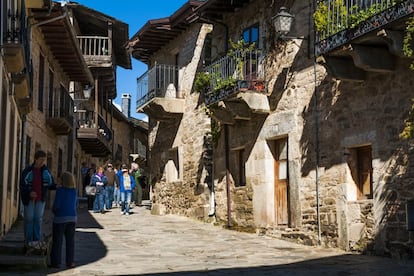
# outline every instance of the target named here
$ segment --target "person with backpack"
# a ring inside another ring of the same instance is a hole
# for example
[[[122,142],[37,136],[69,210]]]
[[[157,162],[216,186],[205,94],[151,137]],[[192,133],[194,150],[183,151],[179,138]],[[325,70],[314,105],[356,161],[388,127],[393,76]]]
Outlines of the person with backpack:
[[[27,249],[33,242],[39,242],[43,240],[42,229],[42,223],[45,207],[49,194],[49,190],[55,190],[56,188],[51,172],[45,164],[47,156],[43,150],[39,150],[35,152],[34,158],[34,162],[23,170],[20,181],[20,194],[24,209],[24,229],[25,245]]]

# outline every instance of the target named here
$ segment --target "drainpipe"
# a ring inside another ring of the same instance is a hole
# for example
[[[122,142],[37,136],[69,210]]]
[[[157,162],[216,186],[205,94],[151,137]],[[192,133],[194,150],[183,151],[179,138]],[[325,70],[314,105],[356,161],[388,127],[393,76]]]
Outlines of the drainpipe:
[[[315,165],[315,175],[316,197],[317,225],[318,245],[321,245],[321,231],[320,210],[320,203],[319,180],[319,174],[318,170],[319,166],[319,126],[318,122],[319,118],[318,110],[317,77],[317,73],[316,68],[317,64],[315,52],[315,47],[314,50],[314,60],[313,64],[314,76],[314,104],[315,112],[314,110],[315,133],[315,156],[316,160]],[[310,42],[311,26],[313,26],[312,13],[312,1],[315,8],[316,6],[316,1],[309,0],[309,11],[308,38],[309,36],[308,44],[310,48]],[[315,46],[316,31],[313,27],[314,33],[314,44]]]
[[[215,196],[214,177],[214,171],[215,173],[214,166],[214,142],[212,138],[212,164],[211,175],[211,179],[210,198],[210,206],[209,217],[214,216],[215,214]]]
[[[231,227],[231,205],[230,184],[229,177],[230,175],[229,170],[230,166],[229,165],[229,150],[228,125],[224,123],[224,129],[225,149],[225,157],[226,177],[226,185],[227,205],[227,227]]]

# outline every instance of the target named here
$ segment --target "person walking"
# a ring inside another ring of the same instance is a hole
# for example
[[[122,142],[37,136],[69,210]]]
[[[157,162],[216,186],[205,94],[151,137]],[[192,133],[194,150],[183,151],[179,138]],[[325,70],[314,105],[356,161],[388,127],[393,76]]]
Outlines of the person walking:
[[[46,201],[48,198],[48,191],[56,189],[56,185],[53,180],[51,173],[45,164],[47,155],[42,149],[35,152],[34,158],[34,162],[23,170],[20,180],[20,194],[23,205],[24,221],[24,229],[25,245],[27,249],[33,242],[41,242],[43,237],[42,232],[42,223]]]
[[[114,192],[115,186],[119,188],[119,181],[118,177],[115,172],[111,163],[108,163],[105,171],[104,174],[106,176],[108,183],[106,187],[105,188],[105,208],[108,210],[112,208],[112,204],[114,199]]]
[[[66,267],[71,268],[75,266],[74,262],[75,242],[75,231],[77,219],[77,210],[78,204],[76,187],[74,175],[67,171],[62,174],[61,181],[62,186],[57,188],[52,211],[54,215],[53,222],[52,250],[50,256],[51,263],[50,266],[55,268],[59,268],[61,263],[63,236],[65,239],[65,253]]]
[[[136,184],[134,179],[129,173],[128,167],[125,163],[121,166],[121,170],[118,174],[119,179],[120,183],[121,203],[121,214],[129,215],[130,213],[130,207],[132,192]]]
[[[96,171],[96,173],[92,176],[91,181],[91,186],[96,186],[96,193],[94,203],[93,211],[96,213],[105,213],[104,207],[105,197],[105,187],[107,184],[107,179],[105,175],[104,174],[104,168],[101,166],[99,166]]]
[[[136,183],[136,185],[134,189],[133,194],[134,201],[136,206],[142,206],[143,187],[142,186],[140,182],[141,172],[141,170],[138,164],[136,163],[132,163],[131,166],[133,174],[134,179]]]
[[[114,187],[114,197],[115,207],[121,206],[120,184],[119,186],[119,177],[118,172],[121,170],[118,170],[115,166],[114,171],[117,177],[118,181],[117,183],[115,180]]]

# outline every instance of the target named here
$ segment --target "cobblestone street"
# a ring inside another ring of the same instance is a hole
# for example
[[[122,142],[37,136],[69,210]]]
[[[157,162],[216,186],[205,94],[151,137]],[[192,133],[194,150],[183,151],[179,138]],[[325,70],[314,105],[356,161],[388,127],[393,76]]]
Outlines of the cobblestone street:
[[[414,275],[414,261],[397,261],[386,258],[349,254],[339,250],[304,246],[255,234],[237,232],[175,215],[159,216],[151,215],[148,207],[134,207],[130,216],[122,216],[118,207],[104,214],[95,214],[85,209],[80,210],[76,239],[76,267],[72,269],[53,269],[23,274],[28,275],[157,275],[165,274],[173,275],[315,275]]]

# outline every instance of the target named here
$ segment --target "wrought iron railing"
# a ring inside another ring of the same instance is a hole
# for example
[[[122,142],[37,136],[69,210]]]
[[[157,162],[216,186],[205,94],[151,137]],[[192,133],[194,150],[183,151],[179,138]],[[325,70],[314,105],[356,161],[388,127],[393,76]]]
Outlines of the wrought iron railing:
[[[319,0],[317,4],[314,14],[315,25],[317,29],[319,38],[323,39],[337,33],[342,30],[354,27],[360,23],[366,20],[370,17],[382,12],[387,9],[397,4],[398,0]]]
[[[155,97],[180,98],[179,94],[178,79],[178,67],[173,65],[156,64],[149,70],[139,77],[137,79],[137,100],[136,105],[138,108],[142,106],[147,103]]]
[[[110,41],[108,37],[92,36],[78,36],[79,44],[81,50],[83,55],[86,56],[107,56],[111,55],[111,48]]]
[[[203,70],[202,74],[208,74],[209,78],[209,88],[204,91],[207,105],[217,101],[234,93],[244,90],[258,91],[263,92],[265,89],[265,78],[264,53],[259,49],[255,49],[249,51],[237,52],[227,55],[214,62]]]
[[[73,119],[74,101],[66,90],[62,88],[55,90],[55,93],[51,94],[51,95],[48,108],[48,113],[47,113],[49,118],[59,119],[63,119],[66,120],[71,126],[73,123]]]
[[[345,43],[353,39],[372,31],[388,24],[396,20],[404,17],[413,12],[414,0],[318,0],[313,15],[316,31],[315,51],[317,55],[321,54]]]

